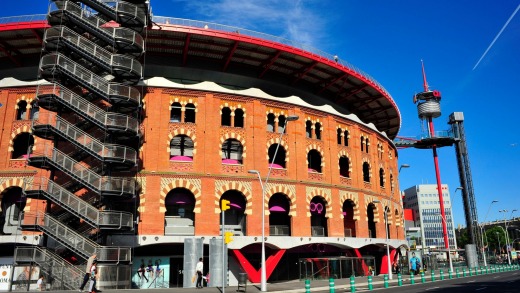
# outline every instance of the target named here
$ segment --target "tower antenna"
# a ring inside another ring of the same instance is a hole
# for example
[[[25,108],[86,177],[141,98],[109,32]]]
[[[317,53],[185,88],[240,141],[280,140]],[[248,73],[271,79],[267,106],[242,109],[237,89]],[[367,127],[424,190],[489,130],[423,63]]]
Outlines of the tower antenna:
[[[427,92],[429,91],[429,87],[426,79],[425,69],[423,60],[421,58],[422,71],[423,79],[423,83],[424,91]]]

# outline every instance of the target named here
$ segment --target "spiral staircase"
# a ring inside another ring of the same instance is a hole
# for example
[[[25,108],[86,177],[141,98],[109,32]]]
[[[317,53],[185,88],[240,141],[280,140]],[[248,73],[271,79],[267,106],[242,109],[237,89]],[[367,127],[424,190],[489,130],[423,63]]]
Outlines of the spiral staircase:
[[[44,212],[26,212],[22,214],[21,229],[39,231],[59,245],[52,247],[17,247],[14,258],[17,265],[36,264],[46,274],[55,280],[56,289],[78,289],[86,267],[73,264],[63,258],[64,253],[85,260],[96,252],[100,270],[98,286],[107,289],[131,288],[131,247],[106,245],[111,235],[134,233],[134,211],[117,211],[114,207],[139,195],[140,187],[135,177],[139,164],[137,149],[140,145],[139,120],[141,93],[135,86],[143,77],[143,68],[138,58],[144,53],[144,39],[142,35],[150,21],[150,8],[147,0],[110,1],[102,0],[82,0],[78,1],[50,1],[48,20],[50,26],[43,37],[45,53],[40,60],[39,75],[52,84],[38,86],[37,100],[40,107],[49,110],[32,120],[32,133],[44,141],[32,147],[28,157],[28,164],[34,167],[48,170],[49,177],[35,177],[25,183],[24,195],[29,198],[46,199],[49,203]]]

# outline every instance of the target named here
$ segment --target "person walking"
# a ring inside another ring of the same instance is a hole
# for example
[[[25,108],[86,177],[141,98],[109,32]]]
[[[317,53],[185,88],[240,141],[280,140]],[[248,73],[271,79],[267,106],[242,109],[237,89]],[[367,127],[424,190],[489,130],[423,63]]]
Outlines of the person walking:
[[[92,265],[90,269],[90,280],[89,289],[89,293],[96,293],[95,284],[96,286],[97,272],[97,261],[95,258],[92,263]]]
[[[97,256],[95,252],[94,252],[89,258],[86,265],[85,273],[82,284],[81,285],[78,291],[81,292],[85,291],[84,290],[85,285],[86,285],[90,278],[90,271],[92,264],[96,258]]]
[[[203,288],[202,282],[203,268],[203,257],[199,258],[199,262],[196,264],[196,268],[197,280],[196,287],[200,289]]]

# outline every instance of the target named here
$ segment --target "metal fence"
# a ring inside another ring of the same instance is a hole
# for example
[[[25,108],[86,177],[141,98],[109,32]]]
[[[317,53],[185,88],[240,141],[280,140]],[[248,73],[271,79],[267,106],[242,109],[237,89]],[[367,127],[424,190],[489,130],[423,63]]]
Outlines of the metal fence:
[[[299,263],[300,279],[315,279],[313,280],[333,278],[337,279],[342,278],[348,278],[352,276],[366,276],[376,271],[375,257],[328,257],[326,258],[305,258],[299,259]]]

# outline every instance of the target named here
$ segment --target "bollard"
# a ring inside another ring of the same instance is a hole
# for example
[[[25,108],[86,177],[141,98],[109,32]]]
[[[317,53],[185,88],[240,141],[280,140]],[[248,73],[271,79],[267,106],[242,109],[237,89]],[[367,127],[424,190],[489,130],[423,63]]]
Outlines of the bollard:
[[[411,271],[410,278],[410,283],[411,285],[415,284],[414,277],[413,271],[412,273]]]
[[[368,290],[371,290],[369,291],[373,290],[372,277],[370,274],[368,277]]]
[[[331,293],[335,293],[335,285],[334,278],[329,278],[329,292]]]
[[[485,269],[486,274],[489,274],[488,266],[486,266]]]
[[[422,271],[421,274],[421,283],[426,283],[426,280],[424,271]]]
[[[310,287],[310,281],[311,280],[307,279],[305,281],[305,291],[306,293],[310,293],[311,292]]]
[[[440,280],[444,280],[444,273],[442,269],[440,271]]]
[[[473,270],[469,267],[468,270],[470,278],[472,275]]]
[[[386,273],[384,276],[384,288],[389,288],[388,280],[388,276]]]
[[[402,279],[402,275],[399,273],[397,274],[398,278],[398,286],[402,286],[403,284]]]
[[[449,279],[453,279],[453,273],[451,269],[448,270],[449,275]]]
[[[466,270],[467,269],[463,268],[463,277],[467,277]]]
[[[356,277],[352,276],[350,278],[350,292],[356,292],[355,285],[355,278]]]
[[[435,274],[433,268],[431,271],[431,281],[434,282],[435,280]]]
[[[456,278],[459,278],[460,276],[459,272],[459,268],[456,268]]]
[[[474,275],[477,276],[479,272],[478,269],[478,267],[474,267]]]

